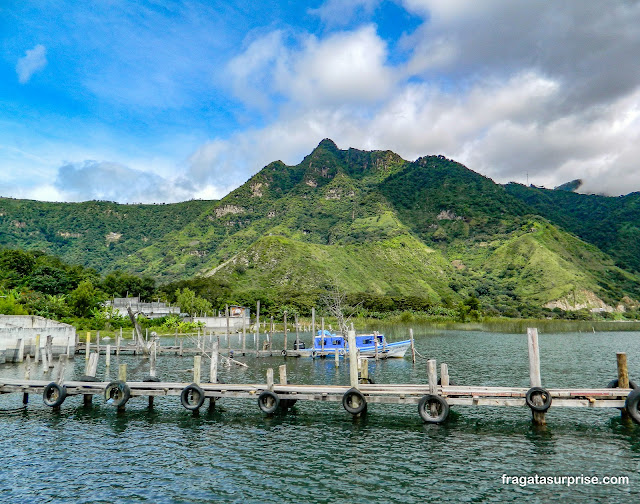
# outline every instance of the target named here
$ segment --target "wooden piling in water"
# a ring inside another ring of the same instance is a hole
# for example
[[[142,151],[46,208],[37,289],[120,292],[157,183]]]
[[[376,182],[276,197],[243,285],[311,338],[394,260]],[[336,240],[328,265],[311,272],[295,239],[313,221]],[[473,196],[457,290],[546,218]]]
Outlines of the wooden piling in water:
[[[531,387],[541,387],[540,360],[538,337],[538,333],[536,328],[528,328],[527,331],[529,360],[530,384]],[[540,426],[546,425],[546,416],[545,412],[532,411],[533,423]],[[533,403],[542,405],[543,401],[541,397],[535,395],[532,399]]]
[[[629,381],[627,361],[627,357],[626,353],[620,352],[616,354],[617,366],[618,384],[618,388],[625,388],[625,389],[630,387]],[[625,421],[629,421],[630,417],[626,407],[621,409],[621,418]]]
[[[228,346],[228,350],[230,354],[231,349],[230,336],[230,322],[229,318],[230,314],[229,313],[229,309],[228,305],[225,305],[226,326],[226,335]]]
[[[53,368],[54,367],[53,358],[53,336],[51,335],[47,335],[46,342],[46,347],[48,362],[49,368]]]
[[[201,355],[195,355],[194,358],[194,366],[193,370],[194,378],[193,382],[200,386],[201,380]]]
[[[286,353],[287,347],[287,312],[285,309],[284,314],[284,343],[283,349]]]
[[[442,387],[448,387],[450,384],[450,382],[448,370],[448,366],[446,363],[442,363],[441,366],[441,374],[440,372],[441,379],[440,379]]]
[[[312,341],[311,345],[313,348],[313,340],[315,336],[315,307],[312,307],[312,318],[311,329]]]
[[[31,357],[29,354],[26,357],[25,372],[25,380],[30,380],[31,368]],[[23,405],[27,405],[28,403],[29,393],[27,392],[23,392]]]
[[[414,339],[413,330],[411,327],[409,330],[410,335],[410,339],[412,358],[412,362],[414,365],[416,360],[415,355],[416,355],[415,350]]]
[[[36,334],[35,339],[35,351],[34,362],[36,366],[39,361],[40,348],[41,336],[40,334]]]
[[[351,387],[358,388],[359,384],[358,375],[358,351],[356,347],[356,334],[354,330],[348,330],[347,333],[349,349],[349,359],[350,377],[350,381]]]
[[[336,369],[337,367],[338,369],[340,364],[339,359],[339,350],[336,348],[334,351],[334,357]]]
[[[106,368],[110,368],[111,352],[111,346],[109,343],[106,347],[105,364]]]
[[[287,369],[286,364],[284,364],[279,366],[279,381],[281,385],[287,385]]]
[[[85,360],[88,361],[90,353],[90,332],[87,332],[86,335],[86,341],[85,356]]]
[[[266,372],[266,386],[267,390],[273,391],[274,385],[274,372],[273,368],[268,368]]]

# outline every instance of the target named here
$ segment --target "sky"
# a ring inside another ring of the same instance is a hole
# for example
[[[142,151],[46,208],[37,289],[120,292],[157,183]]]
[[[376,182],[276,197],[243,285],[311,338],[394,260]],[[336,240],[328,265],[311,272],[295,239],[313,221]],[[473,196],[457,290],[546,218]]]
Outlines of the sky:
[[[110,200],[128,204],[221,198],[273,160],[296,165],[326,137],[342,148],[392,150],[408,160],[439,153],[501,183],[513,181],[552,188],[575,178],[583,179],[582,192],[618,195],[640,190],[640,1],[532,0],[280,0],[146,0],[3,0],[0,4],[0,196],[55,201]]]

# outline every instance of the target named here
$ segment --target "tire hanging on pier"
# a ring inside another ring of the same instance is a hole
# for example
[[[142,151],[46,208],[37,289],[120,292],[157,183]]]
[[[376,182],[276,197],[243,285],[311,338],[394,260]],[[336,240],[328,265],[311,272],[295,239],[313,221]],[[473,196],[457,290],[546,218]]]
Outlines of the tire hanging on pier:
[[[343,395],[342,404],[345,410],[353,415],[356,415],[360,413],[366,412],[367,408],[367,404],[366,400],[364,396],[359,390],[355,388],[351,388]]]
[[[205,393],[202,388],[194,383],[184,388],[181,393],[181,403],[187,410],[194,411],[198,410],[203,404],[205,399]]]
[[[65,387],[58,384],[54,382],[51,382],[44,388],[43,393],[43,401],[46,406],[52,407],[59,407],[64,401],[67,395]]]
[[[640,390],[632,390],[627,397],[625,404],[627,411],[635,423],[640,424]]]
[[[448,416],[450,408],[445,399],[440,396],[431,394],[427,394],[421,398],[418,404],[418,411],[420,416],[425,423],[439,424],[445,421]],[[432,408],[430,407],[434,405],[435,413],[432,413]]]
[[[525,396],[525,400],[526,404],[532,411],[537,412],[546,412],[551,405],[552,401],[551,394],[545,389],[541,387],[531,387],[527,392]],[[536,397],[541,397],[543,402],[542,404],[536,404],[534,400],[532,400]]]
[[[125,382],[121,381],[114,381],[109,383],[105,389],[104,395],[106,403],[117,407],[124,406],[130,397],[130,388]]]
[[[275,412],[278,408],[280,404],[280,400],[277,394],[268,390],[264,390],[258,397],[258,403],[259,407],[263,412],[267,414],[271,414]]]
[[[606,388],[619,388],[619,380],[617,379],[613,379],[615,380],[611,380],[607,385]],[[629,379],[629,388],[634,389],[634,390],[638,388],[637,384]]]

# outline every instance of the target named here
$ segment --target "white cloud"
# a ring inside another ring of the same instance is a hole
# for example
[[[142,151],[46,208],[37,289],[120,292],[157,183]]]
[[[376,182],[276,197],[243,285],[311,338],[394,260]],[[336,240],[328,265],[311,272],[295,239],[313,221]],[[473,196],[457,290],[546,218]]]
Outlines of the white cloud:
[[[396,79],[392,68],[386,64],[387,54],[386,44],[376,33],[374,26],[368,25],[351,32],[337,32],[322,40],[310,35],[303,38],[299,46],[289,47],[282,31],[272,32],[253,41],[244,52],[232,60],[227,67],[235,95],[251,106],[264,107],[273,97],[285,97],[287,101],[296,101],[306,107],[317,105],[349,103],[371,103],[387,96],[392,88]]]
[[[382,0],[328,0],[316,9],[309,9],[309,13],[319,16],[322,21],[329,26],[346,26],[358,16],[368,17],[378,6]]]
[[[66,200],[77,201],[82,201],[95,199],[122,202],[136,202],[140,203],[159,202],[174,202],[189,199],[194,192],[192,186],[186,190],[172,181],[149,172],[133,169],[118,163],[102,161],[102,162],[88,160],[81,163],[67,163],[60,167],[54,185],[60,194],[64,195]]]
[[[16,70],[18,77],[20,83],[24,84],[28,82],[34,73],[42,69],[47,65],[46,52],[45,46],[38,44],[32,49],[26,51],[25,56],[19,59],[16,66]]]

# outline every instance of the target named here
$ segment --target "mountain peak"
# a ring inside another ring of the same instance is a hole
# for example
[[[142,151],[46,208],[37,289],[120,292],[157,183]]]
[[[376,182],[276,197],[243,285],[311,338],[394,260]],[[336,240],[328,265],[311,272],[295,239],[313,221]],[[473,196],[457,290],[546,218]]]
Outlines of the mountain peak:
[[[316,149],[320,149],[321,148],[327,150],[336,151],[340,150],[339,149],[333,140],[332,140],[328,138],[324,138],[318,145]]]

